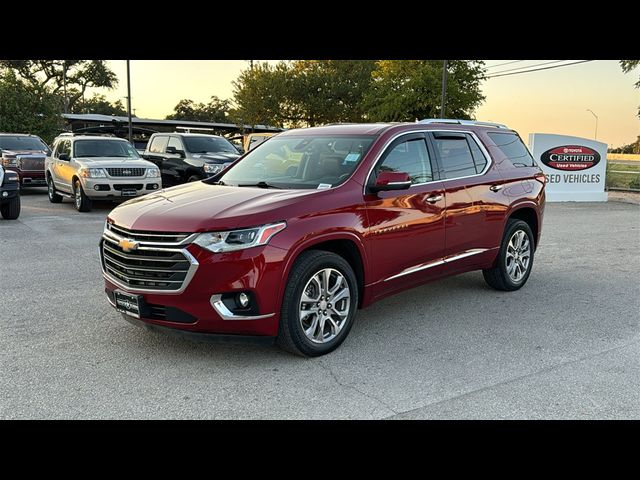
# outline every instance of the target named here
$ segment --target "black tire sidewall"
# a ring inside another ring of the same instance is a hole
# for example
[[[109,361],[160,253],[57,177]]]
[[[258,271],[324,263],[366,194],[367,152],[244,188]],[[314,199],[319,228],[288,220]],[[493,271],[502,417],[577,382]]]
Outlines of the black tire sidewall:
[[[534,260],[534,251],[535,241],[530,226],[525,222],[521,220],[511,220],[507,226],[503,240],[498,261],[498,266],[502,274],[503,280],[511,291],[512,290],[518,289],[525,285],[531,273]],[[506,254],[509,241],[512,236],[517,230],[523,230],[528,237],[530,244],[530,259],[528,267],[524,277],[518,282],[514,282],[508,274],[506,266]]]
[[[297,264],[293,269],[303,269],[296,278],[299,279],[292,286],[291,274],[285,295],[285,300],[287,304],[283,305],[283,312],[287,311],[285,320],[287,322],[291,336],[298,350],[304,355],[313,357],[328,353],[336,349],[345,339],[351,330],[357,310],[358,300],[358,289],[356,276],[348,262],[336,254],[329,254],[318,258],[317,260],[303,265]],[[304,288],[311,277],[323,268],[332,268],[339,271],[345,278],[349,286],[351,293],[350,311],[345,324],[336,338],[326,343],[316,344],[307,338],[303,330],[298,317],[298,305]]]

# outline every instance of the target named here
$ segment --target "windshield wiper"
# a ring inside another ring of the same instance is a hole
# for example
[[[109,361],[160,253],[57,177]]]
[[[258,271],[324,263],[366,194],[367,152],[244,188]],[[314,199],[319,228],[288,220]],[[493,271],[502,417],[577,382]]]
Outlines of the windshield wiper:
[[[265,181],[261,181],[255,184],[238,184],[238,187],[252,187],[267,188],[282,189],[282,188],[266,182]]]

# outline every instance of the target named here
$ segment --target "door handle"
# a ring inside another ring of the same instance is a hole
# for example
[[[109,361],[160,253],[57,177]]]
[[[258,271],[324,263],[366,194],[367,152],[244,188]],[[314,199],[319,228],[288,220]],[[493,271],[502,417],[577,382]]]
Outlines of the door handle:
[[[490,188],[491,191],[496,192],[497,192],[503,188],[503,185],[501,185],[495,184],[497,185],[492,185]]]
[[[426,201],[432,204],[433,204],[439,201],[443,198],[443,195],[439,194],[438,195],[434,195],[427,198]]]

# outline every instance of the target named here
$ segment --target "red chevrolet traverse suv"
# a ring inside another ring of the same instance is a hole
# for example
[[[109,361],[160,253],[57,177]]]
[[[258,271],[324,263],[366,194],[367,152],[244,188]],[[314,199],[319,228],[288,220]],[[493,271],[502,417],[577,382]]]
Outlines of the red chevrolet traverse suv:
[[[111,304],[133,323],[199,337],[212,334],[226,339],[244,336],[276,342],[286,350],[306,356],[319,356],[338,347],[351,329],[357,309],[366,307],[382,298],[438,278],[481,269],[488,285],[501,290],[517,290],[527,282],[540,236],[545,201],[544,176],[516,132],[502,125],[460,120],[433,120],[398,124],[348,124],[290,130],[269,139],[233,163],[228,169],[208,179],[159,191],[121,204],[107,218],[100,248],[106,292]]]

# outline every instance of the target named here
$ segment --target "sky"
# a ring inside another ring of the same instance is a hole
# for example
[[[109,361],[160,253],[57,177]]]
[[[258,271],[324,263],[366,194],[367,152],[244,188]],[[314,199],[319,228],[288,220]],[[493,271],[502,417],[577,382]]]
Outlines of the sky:
[[[634,142],[640,132],[640,120],[637,115],[640,98],[640,90],[633,88],[640,75],[640,68],[627,74],[622,73],[618,62],[613,60],[599,60],[586,63],[541,71],[488,79],[483,82],[482,89],[486,99],[475,112],[476,119],[503,123],[519,132],[526,142],[530,133],[552,133],[594,138],[597,119],[586,109],[591,109],[598,117],[597,139],[614,147]],[[207,102],[212,94],[222,99],[230,99],[233,95],[233,82],[242,70],[249,67],[249,62],[244,60],[132,60],[131,68],[132,109],[139,118],[162,118],[173,112],[173,108],[181,99],[188,98],[198,102]],[[120,80],[118,87],[112,91],[94,90],[113,101],[121,99],[126,106],[126,61],[107,61]],[[511,60],[487,60],[486,65],[489,75],[517,68],[544,64],[552,60],[533,60],[503,65]]]

